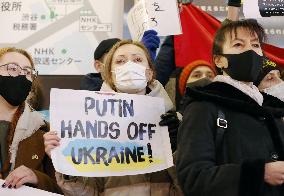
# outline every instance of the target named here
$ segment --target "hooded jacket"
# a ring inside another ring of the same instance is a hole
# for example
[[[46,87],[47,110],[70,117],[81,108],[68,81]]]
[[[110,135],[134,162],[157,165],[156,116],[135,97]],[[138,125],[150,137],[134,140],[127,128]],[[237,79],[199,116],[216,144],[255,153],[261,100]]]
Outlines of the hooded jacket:
[[[204,87],[195,89],[188,89],[187,94],[190,100],[183,117],[183,121],[180,127],[178,135],[177,174],[180,185],[185,195],[196,196],[210,195],[211,196],[273,196],[279,196],[284,194],[283,190],[283,186],[273,187],[264,182],[264,171],[265,163],[284,159],[283,143],[284,139],[284,124],[282,120],[284,113],[283,108],[261,106],[252,98],[238,89],[228,84],[221,82],[214,82]],[[217,142],[216,138],[220,136],[218,130],[223,130],[222,139]],[[224,114],[222,116],[218,115],[220,111]],[[220,128],[225,126],[226,124],[228,128]]]

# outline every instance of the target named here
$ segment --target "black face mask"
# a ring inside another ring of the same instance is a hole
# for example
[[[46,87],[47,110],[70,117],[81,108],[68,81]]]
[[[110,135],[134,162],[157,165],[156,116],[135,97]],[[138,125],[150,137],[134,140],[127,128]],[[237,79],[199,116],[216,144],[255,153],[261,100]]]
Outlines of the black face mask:
[[[258,76],[261,71],[263,62],[263,56],[258,55],[255,51],[251,50],[238,54],[221,54],[221,56],[223,56],[227,58],[228,62],[228,68],[224,68],[223,70],[232,78],[239,81],[251,82],[255,82],[256,81]]]
[[[10,104],[14,106],[18,106],[25,101],[31,89],[32,84],[33,83],[26,78],[26,77],[21,75],[21,76],[14,77],[10,76],[0,76],[0,95]]]
[[[186,88],[191,88],[202,87],[206,86],[211,83],[212,83],[212,81],[206,77],[205,77],[203,78],[202,78],[196,81],[192,82],[186,84]]]

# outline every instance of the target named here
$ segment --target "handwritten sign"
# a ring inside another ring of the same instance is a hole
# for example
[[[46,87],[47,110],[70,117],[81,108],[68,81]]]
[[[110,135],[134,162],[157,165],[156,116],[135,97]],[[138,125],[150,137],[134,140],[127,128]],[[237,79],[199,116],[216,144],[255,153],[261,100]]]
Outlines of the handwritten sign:
[[[162,0],[141,0],[135,4],[133,8],[129,12],[127,18],[128,25],[131,35],[134,40],[141,40],[141,39],[145,30],[153,29],[157,31],[159,36],[174,35],[181,34],[181,26],[180,22],[179,13],[176,0],[166,0],[168,1]]]
[[[56,130],[61,139],[60,146],[52,151],[52,159],[54,166],[57,171],[67,175],[95,177],[102,176],[115,176],[132,175],[153,172],[165,169],[173,165],[170,143],[167,127],[159,127],[160,115],[165,112],[163,99],[140,95],[134,95],[118,93],[104,93],[78,90],[78,91],[66,89],[52,89],[50,97],[50,121],[52,130]]]
[[[34,188],[26,186],[23,186],[17,189],[11,188],[13,189],[5,188],[0,187],[0,195],[3,196],[24,196],[22,195],[31,196],[62,196],[59,194],[57,194],[49,192]],[[0,184],[2,185],[4,182],[4,180],[0,179]]]
[[[284,16],[284,1],[282,0],[246,0],[245,2],[244,0],[243,8],[244,16],[247,18],[259,18],[275,16]]]

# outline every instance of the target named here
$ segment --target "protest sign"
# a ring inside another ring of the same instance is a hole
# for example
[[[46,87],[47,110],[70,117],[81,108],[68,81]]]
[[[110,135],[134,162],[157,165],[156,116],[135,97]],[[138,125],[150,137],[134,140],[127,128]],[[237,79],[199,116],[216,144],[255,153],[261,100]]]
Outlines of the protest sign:
[[[58,135],[61,139],[60,146],[52,151],[52,159],[55,169],[61,173],[74,176],[85,176],[89,177],[133,175],[153,172],[165,169],[173,165],[172,155],[167,127],[159,127],[160,115],[165,112],[164,101],[159,98],[154,98],[149,96],[118,93],[107,93],[78,90],[78,91],[66,89],[52,89],[50,96],[50,117],[51,129],[57,131]]]
[[[22,195],[31,196],[62,196],[59,194],[57,194],[49,192],[34,188],[23,185],[22,187],[16,189],[12,188],[12,189],[5,187],[7,188],[0,187],[0,195],[3,196],[24,196]],[[4,180],[0,179],[0,184],[3,184],[4,182]]]
[[[258,18],[276,16],[284,16],[284,1],[282,0],[268,0],[270,1],[264,0],[245,0],[243,4],[243,8],[244,16],[247,18]]]
[[[179,13],[176,0],[166,0],[168,1],[162,0],[141,0],[135,4],[133,8],[129,12],[127,18],[128,25],[132,38],[132,39],[140,41],[142,37],[145,30],[153,29],[157,31],[159,36],[174,35],[181,34],[181,26],[180,22]]]

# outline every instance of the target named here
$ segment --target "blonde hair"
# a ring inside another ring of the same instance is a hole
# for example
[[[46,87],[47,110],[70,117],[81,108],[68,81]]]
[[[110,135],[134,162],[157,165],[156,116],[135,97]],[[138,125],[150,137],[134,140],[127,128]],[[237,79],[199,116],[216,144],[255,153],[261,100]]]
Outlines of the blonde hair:
[[[23,49],[12,47],[7,47],[5,48],[1,48],[0,51],[0,58],[7,53],[11,52],[15,52],[23,55],[28,59],[31,64],[32,68],[35,68],[35,64],[34,66],[33,60],[31,56],[28,52]]]
[[[155,77],[155,68],[147,49],[144,45],[139,42],[138,42],[131,40],[122,40],[118,42],[112,47],[107,56],[107,59],[105,64],[104,69],[102,73],[104,81],[115,91],[117,91],[116,86],[115,88],[114,82],[112,76],[112,71],[111,73],[113,57],[117,49],[124,45],[129,44],[134,45],[142,49],[143,50],[148,62],[148,64],[153,73],[153,75],[152,80],[148,82],[148,85],[154,81]]]

